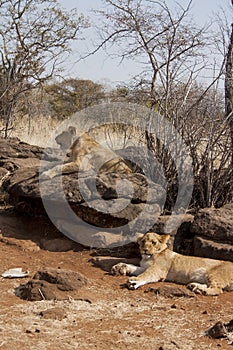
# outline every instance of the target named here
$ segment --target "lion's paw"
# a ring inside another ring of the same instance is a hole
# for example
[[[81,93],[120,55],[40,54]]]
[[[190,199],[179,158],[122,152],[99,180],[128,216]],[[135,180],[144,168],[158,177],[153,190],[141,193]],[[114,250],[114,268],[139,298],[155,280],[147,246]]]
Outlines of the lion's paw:
[[[111,274],[116,275],[116,276],[123,275],[125,276],[130,273],[130,270],[127,264],[123,263],[119,263],[115,265],[114,265],[111,270]]]
[[[191,291],[197,294],[204,294],[205,296],[206,292],[206,287],[207,287],[206,285],[202,285],[198,283],[192,282],[194,283],[189,283],[187,286]]]
[[[147,283],[145,282],[140,280],[136,277],[134,277],[130,278],[127,282],[127,286],[130,290],[134,290]]]
[[[50,170],[49,170],[42,172],[40,175],[40,180],[47,180],[52,179],[53,176],[52,175]]]

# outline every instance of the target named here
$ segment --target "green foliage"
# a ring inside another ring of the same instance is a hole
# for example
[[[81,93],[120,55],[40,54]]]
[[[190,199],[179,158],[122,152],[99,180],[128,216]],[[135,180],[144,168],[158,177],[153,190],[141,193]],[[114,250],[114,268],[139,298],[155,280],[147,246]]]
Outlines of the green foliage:
[[[64,80],[60,83],[54,83],[46,86],[46,92],[49,96],[48,98],[50,106],[50,109],[52,116],[62,119],[66,118],[72,114],[78,111],[96,104],[100,102],[105,96],[104,90],[102,85],[94,82],[90,80],[86,80],[72,79],[73,78]]]

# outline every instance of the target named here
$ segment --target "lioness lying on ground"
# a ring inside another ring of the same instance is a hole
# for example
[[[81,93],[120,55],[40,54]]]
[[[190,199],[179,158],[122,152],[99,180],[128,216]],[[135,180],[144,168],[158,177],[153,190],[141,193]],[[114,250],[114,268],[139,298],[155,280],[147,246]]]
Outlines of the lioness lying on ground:
[[[217,260],[198,257],[184,256],[169,250],[167,245],[170,235],[159,235],[155,233],[148,233],[138,238],[138,242],[142,259],[139,266],[122,263],[112,266],[112,273],[116,275],[129,275],[138,277],[131,277],[127,283],[129,289],[136,289],[141,286],[150,283],[161,281],[168,281],[187,285],[190,289],[196,293],[208,295],[217,295],[225,291],[233,291],[233,263],[231,262]]]
[[[77,171],[81,169],[87,171],[93,169],[97,171],[108,173],[113,172],[125,173],[127,174],[132,173],[132,169],[127,165],[124,159],[120,157],[114,152],[108,148],[103,146],[90,137],[87,133],[83,133],[82,135],[77,138],[71,146],[68,155],[70,160],[65,164],[56,166],[42,173],[41,177],[52,178],[59,174],[63,172],[69,172]]]

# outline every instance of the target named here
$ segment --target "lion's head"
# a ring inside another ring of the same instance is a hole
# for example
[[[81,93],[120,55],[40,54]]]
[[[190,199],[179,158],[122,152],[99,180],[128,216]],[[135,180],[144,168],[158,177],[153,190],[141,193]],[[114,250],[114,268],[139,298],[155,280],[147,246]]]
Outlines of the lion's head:
[[[165,249],[167,248],[167,243],[170,237],[169,235],[159,235],[153,232],[150,232],[139,236],[137,241],[139,245],[141,255],[144,259],[148,259],[152,257],[154,255],[159,253]]]

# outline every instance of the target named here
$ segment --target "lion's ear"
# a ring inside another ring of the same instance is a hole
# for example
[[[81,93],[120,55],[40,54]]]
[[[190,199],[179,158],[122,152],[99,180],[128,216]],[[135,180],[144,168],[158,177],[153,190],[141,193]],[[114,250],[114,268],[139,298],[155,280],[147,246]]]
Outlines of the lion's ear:
[[[137,232],[135,235],[136,239],[137,242],[144,237],[144,234],[142,233]]]
[[[164,235],[162,235],[161,238],[162,243],[165,244],[169,241],[170,237],[170,235],[166,234]]]
[[[76,136],[76,128],[73,126],[69,126],[68,131],[72,136]]]

